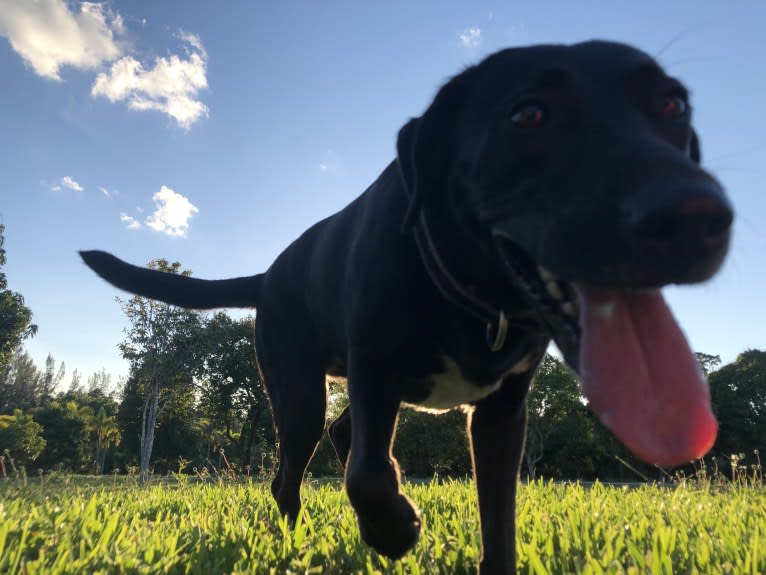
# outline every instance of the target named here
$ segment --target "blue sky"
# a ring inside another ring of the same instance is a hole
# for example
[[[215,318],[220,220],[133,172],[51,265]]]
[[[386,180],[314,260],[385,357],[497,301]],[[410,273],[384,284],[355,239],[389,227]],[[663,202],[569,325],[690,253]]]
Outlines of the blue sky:
[[[309,225],[343,207],[370,184],[394,156],[396,131],[410,117],[422,113],[440,84],[466,66],[501,48],[545,42],[568,43],[599,37],[633,44],[650,53],[691,88],[697,129],[702,138],[704,163],[727,186],[738,215],[731,254],[721,273],[708,285],[667,289],[668,299],[695,350],[719,355],[728,362],[746,348],[766,348],[765,262],[766,166],[765,118],[766,4],[755,0],[606,2],[226,2],[116,1],[103,4],[42,0],[0,0],[0,221],[6,225],[7,275],[11,289],[24,294],[40,333],[25,346],[40,366],[48,353],[85,376],[104,367],[116,376],[128,371],[117,349],[127,322],[114,299],[118,292],[97,278],[77,259],[77,249],[101,248],[137,264],[159,257],[177,260],[199,277],[220,278],[264,271],[278,253]]]

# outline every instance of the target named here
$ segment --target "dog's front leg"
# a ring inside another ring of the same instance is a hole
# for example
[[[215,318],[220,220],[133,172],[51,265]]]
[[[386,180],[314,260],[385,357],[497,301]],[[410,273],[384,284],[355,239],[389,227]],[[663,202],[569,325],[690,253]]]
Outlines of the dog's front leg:
[[[349,498],[357,514],[361,534],[364,541],[380,553],[391,558],[399,558],[413,547],[418,538],[420,527],[420,518],[412,503],[400,490],[398,465],[391,452],[391,446],[399,409],[400,399],[395,384],[382,366],[359,365],[351,361],[348,378],[351,420],[351,446],[346,473],[346,485]]]
[[[472,413],[469,421],[474,471],[478,494],[482,541],[482,557],[479,571],[480,575],[508,575],[516,573],[515,532],[515,499],[519,468],[524,447],[527,414],[525,400],[532,374],[508,378],[497,392],[478,403]]]

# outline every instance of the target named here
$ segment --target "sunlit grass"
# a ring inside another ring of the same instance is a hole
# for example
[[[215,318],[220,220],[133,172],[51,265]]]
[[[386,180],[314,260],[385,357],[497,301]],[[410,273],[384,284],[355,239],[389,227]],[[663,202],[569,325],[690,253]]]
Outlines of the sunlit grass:
[[[393,563],[371,551],[360,539],[352,511],[339,484],[311,482],[304,488],[305,518],[294,531],[279,517],[266,484],[221,482],[205,484],[173,481],[142,487],[123,479],[98,482],[74,481],[23,484],[12,481],[0,482],[0,573],[132,573],[178,573],[201,574],[226,573],[445,573],[474,573],[479,559],[479,528],[473,484],[449,481],[405,485],[405,489],[423,511],[424,527],[418,546],[401,560]],[[519,497],[519,567],[521,573],[753,574],[766,572],[766,554],[762,540],[766,531],[766,491],[756,486],[731,486],[721,489],[688,485],[673,489],[649,486],[633,489],[596,485],[590,488],[571,484],[536,483],[521,487]]]

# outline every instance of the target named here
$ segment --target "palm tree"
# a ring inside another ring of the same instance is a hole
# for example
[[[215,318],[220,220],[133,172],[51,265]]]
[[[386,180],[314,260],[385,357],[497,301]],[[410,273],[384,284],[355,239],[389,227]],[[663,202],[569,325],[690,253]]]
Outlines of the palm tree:
[[[115,416],[108,416],[103,406],[95,415],[91,415],[88,419],[88,429],[95,444],[94,455],[96,473],[101,474],[103,472],[106,455],[109,448],[120,443],[121,435]]]

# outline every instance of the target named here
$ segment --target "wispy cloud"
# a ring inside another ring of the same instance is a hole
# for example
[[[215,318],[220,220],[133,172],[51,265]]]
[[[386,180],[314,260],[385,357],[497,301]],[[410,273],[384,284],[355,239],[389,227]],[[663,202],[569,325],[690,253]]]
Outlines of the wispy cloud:
[[[118,191],[116,190],[110,190],[104,187],[99,186],[99,191],[107,198],[113,198],[113,197],[118,195]]]
[[[160,191],[151,196],[157,209],[145,220],[146,225],[153,230],[164,233],[169,236],[184,237],[189,227],[189,223],[192,216],[200,211],[186,197],[163,185]]]
[[[208,114],[208,108],[199,98],[199,92],[208,87],[206,73],[207,53],[199,37],[182,31],[178,37],[184,43],[185,58],[174,54],[167,57],[157,57],[152,67],[146,68],[137,60],[129,55],[114,62],[108,72],[100,73],[92,87],[91,93],[94,97],[101,96],[106,98],[111,102],[126,102],[131,110],[154,110],[162,112],[170,116],[183,128],[187,130],[197,121]]]
[[[337,173],[340,168],[340,162],[337,153],[331,149],[327,149],[322,159],[318,164],[318,168],[320,172],[325,173]]]
[[[141,223],[136,219],[123,212],[120,215],[120,221],[126,224],[127,229],[137,229],[141,228]]]
[[[75,179],[70,176],[65,176],[61,178],[60,183],[63,186],[71,190],[81,192],[85,190]]]
[[[6,37],[13,49],[36,74],[49,79],[60,81],[60,67],[69,66],[79,69],[94,69],[119,57],[122,53],[122,48],[115,37],[124,34],[125,28],[121,16],[112,12],[105,3],[83,2],[79,4],[79,10],[71,9],[64,0],[3,0],[0,12],[0,36]]]
[[[476,27],[470,27],[465,30],[459,35],[459,39],[461,43],[464,47],[476,47],[481,43],[482,39],[481,32],[480,28]]]

